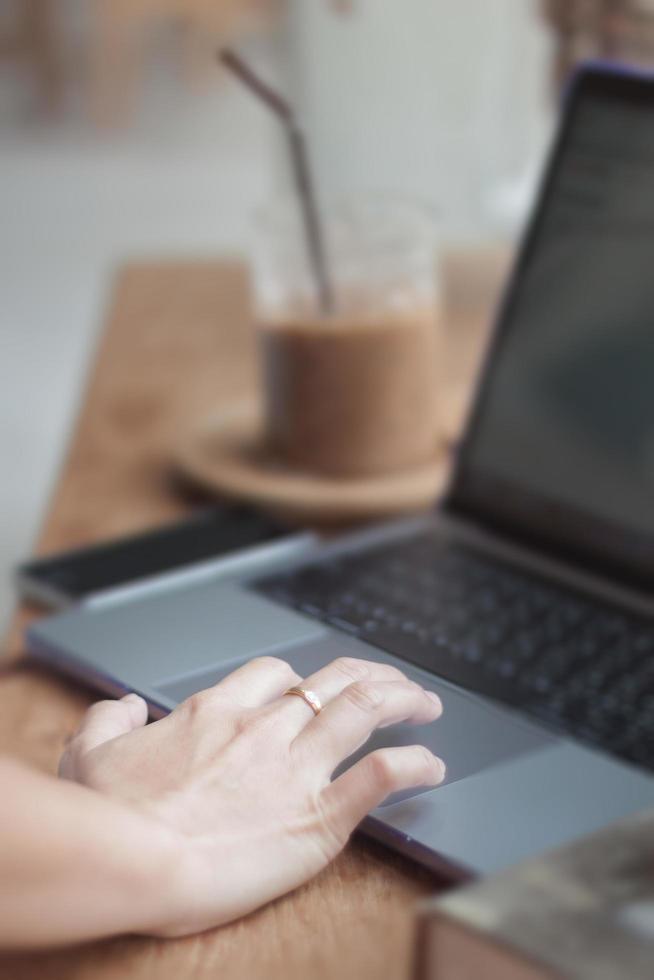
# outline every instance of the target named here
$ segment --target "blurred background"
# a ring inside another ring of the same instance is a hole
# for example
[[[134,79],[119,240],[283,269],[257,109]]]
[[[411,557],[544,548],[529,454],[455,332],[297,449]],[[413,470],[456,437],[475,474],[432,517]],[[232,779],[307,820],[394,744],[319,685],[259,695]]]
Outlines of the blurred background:
[[[0,624],[11,609],[10,567],[31,549],[65,448],[116,268],[133,257],[247,255],[253,210],[280,191],[285,173],[281,136],[259,106],[217,66],[213,51],[229,42],[293,99],[304,121],[321,192],[370,190],[397,191],[429,201],[438,209],[443,245],[468,247],[512,241],[523,223],[555,113],[557,81],[578,56],[609,52],[625,3],[544,3],[538,0],[355,0],[0,0],[0,297]]]

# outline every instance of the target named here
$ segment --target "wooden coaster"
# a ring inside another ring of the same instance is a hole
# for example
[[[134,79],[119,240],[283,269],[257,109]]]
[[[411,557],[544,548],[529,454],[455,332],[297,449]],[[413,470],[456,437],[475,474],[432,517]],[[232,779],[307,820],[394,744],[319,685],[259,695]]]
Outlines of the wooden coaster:
[[[245,406],[209,419],[178,446],[173,459],[178,473],[193,485],[218,496],[250,503],[301,524],[334,524],[374,520],[426,510],[433,505],[444,486],[448,468],[445,448],[431,463],[411,471],[357,479],[331,478],[297,471],[272,454],[263,443],[261,417],[254,408]]]

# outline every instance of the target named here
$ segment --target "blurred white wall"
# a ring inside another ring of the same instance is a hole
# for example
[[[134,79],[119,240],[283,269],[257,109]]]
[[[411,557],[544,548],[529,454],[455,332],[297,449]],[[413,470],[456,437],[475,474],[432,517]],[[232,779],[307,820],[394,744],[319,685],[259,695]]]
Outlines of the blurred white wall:
[[[500,215],[493,194],[506,183],[519,183],[535,166],[550,128],[551,113],[547,90],[549,41],[538,15],[537,0],[351,0],[351,14],[336,17],[325,0],[289,0],[287,39],[292,91],[300,102],[322,187],[336,193],[362,188],[391,189],[417,195],[441,206],[450,237],[474,237],[511,227],[511,215]]]

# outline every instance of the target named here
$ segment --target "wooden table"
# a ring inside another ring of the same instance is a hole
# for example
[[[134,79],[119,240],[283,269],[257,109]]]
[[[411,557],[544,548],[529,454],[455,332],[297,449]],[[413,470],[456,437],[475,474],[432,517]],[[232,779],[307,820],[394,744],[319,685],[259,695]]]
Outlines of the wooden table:
[[[42,554],[136,531],[185,515],[193,503],[180,495],[169,470],[169,450],[178,433],[211,411],[252,394],[256,383],[254,339],[249,323],[247,279],[240,264],[227,262],[134,264],[119,274],[108,321],[78,420],[36,549]],[[176,941],[124,938],[46,954],[0,957],[0,978],[45,980],[123,978],[189,978],[316,980],[399,980],[408,976],[411,955],[412,909],[415,900],[434,892],[440,884],[434,877],[374,844],[355,838],[332,866],[305,887],[232,925],[197,937]],[[94,694],[24,660],[21,633],[35,611],[22,607],[14,620],[0,667],[0,752],[17,756],[44,771],[54,772],[65,738],[94,698]],[[470,344],[458,345],[458,372],[469,376],[479,333],[470,333]]]

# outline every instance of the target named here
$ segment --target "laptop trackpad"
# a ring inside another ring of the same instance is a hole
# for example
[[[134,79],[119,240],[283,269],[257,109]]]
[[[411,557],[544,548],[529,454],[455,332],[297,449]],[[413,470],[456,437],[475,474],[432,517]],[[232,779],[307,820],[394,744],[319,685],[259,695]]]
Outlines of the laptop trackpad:
[[[397,725],[374,732],[369,741],[338,768],[336,776],[368,752],[377,748],[422,743],[444,760],[447,766],[446,784],[452,783],[501,762],[551,745],[554,739],[541,730],[474,696],[439,683],[437,678],[392,656],[344,635],[330,633],[310,641],[275,649],[275,655],[286,659],[301,676],[306,677],[339,656],[348,656],[394,664],[413,680],[436,691],[442,699],[444,709],[442,717],[435,723],[425,726]],[[240,659],[193,675],[171,684],[158,684],[159,689],[178,700],[219,680],[244,661]],[[392,795],[385,805],[432,790],[432,786]]]
[[[433,680],[428,686],[438,693],[443,703],[443,716],[436,722],[426,726],[398,725],[376,731],[364,746],[353,755],[337,770],[337,774],[370,751],[379,748],[420,743],[426,746],[446,763],[447,771],[443,785],[453,783],[504,761],[551,745],[553,739],[538,729],[514,719],[506,713],[463,692],[459,693]],[[430,790],[434,787],[425,787],[394,794],[382,805],[389,805]],[[425,685],[425,677],[410,669],[404,669],[408,676]]]

